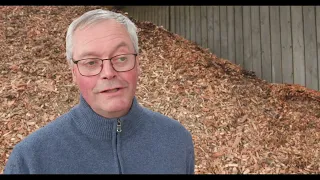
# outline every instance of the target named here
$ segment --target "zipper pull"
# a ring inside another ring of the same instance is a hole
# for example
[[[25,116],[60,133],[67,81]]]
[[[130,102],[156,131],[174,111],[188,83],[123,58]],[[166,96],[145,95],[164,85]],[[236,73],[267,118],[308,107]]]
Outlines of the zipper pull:
[[[117,131],[119,134],[122,130],[121,127],[121,123],[120,119],[117,119]]]

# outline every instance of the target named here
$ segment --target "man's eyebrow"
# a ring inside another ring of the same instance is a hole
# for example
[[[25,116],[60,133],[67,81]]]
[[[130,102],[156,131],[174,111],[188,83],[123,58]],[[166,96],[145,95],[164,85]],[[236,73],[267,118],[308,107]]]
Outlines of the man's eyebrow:
[[[96,56],[98,55],[94,52],[88,51],[90,52],[86,51],[82,53],[81,53],[79,57],[82,57],[79,59],[83,59],[83,57],[90,56]]]
[[[129,47],[127,43],[123,41],[121,42],[116,46],[111,49],[113,49],[110,54],[112,55],[113,54],[120,48],[123,47],[128,47],[129,50]],[[81,59],[83,59],[83,57],[88,56],[98,56],[98,54],[94,52],[90,51],[86,51],[80,54]]]
[[[117,51],[119,48],[123,47],[127,47],[129,51],[129,46],[126,42],[122,41],[118,44],[118,45],[114,47],[110,54],[114,54],[116,50]]]

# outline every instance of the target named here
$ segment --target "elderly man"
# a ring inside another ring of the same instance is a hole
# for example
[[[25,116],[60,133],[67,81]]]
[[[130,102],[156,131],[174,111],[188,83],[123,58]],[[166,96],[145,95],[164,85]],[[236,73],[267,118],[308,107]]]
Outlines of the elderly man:
[[[80,102],[68,112],[31,134],[15,146],[5,166],[4,174],[145,174],[194,174],[194,146],[190,132],[177,121],[161,114],[147,109],[139,104],[135,94],[139,73],[138,38],[135,25],[125,16],[116,12],[98,9],[87,12],[71,23],[68,29],[66,39],[66,56],[72,70],[73,79],[80,91]]]

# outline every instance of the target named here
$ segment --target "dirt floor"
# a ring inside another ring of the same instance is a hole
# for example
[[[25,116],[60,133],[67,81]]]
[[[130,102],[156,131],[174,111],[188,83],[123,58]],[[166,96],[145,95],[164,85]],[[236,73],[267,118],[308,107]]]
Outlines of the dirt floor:
[[[285,173],[289,174],[304,173],[308,174],[320,172],[320,92],[307,89],[299,85],[281,84],[272,84],[255,77],[254,72],[249,72],[225,59],[220,59],[210,52],[183,38],[149,22],[136,22],[139,29],[141,64],[142,73],[139,82],[137,97],[142,105],[176,119],[184,125],[192,133],[195,145],[197,174],[263,174]],[[0,133],[0,168],[1,172],[10,153],[15,144],[34,131],[66,112],[73,106],[78,103],[80,93],[72,81],[71,74],[65,58],[65,36],[68,25],[75,18],[88,10],[97,7],[57,6],[44,7],[20,6],[2,6],[0,19],[2,26],[0,26]]]

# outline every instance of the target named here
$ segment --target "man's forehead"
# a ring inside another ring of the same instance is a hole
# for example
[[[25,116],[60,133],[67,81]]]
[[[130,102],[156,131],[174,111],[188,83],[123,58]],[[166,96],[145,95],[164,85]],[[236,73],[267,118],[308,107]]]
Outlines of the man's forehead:
[[[80,52],[79,50],[79,57],[81,57],[93,55],[98,55],[95,48],[91,48],[83,46],[83,49],[82,47]],[[120,43],[110,45],[108,48],[110,51],[114,51],[120,49],[120,48],[124,48],[128,50],[130,50],[130,46],[127,42],[123,41],[119,42]]]
[[[75,30],[73,41],[77,42],[78,43],[85,44],[92,42],[90,41],[108,40],[108,37],[111,41],[114,38],[125,37],[125,38],[129,37],[129,33],[127,31],[124,26],[119,26],[120,23],[112,24],[103,24],[103,21],[99,23],[93,24],[85,28],[80,28]]]
[[[129,46],[128,45],[124,40],[122,40],[124,38],[118,37],[117,37],[115,33],[115,35],[110,35],[98,37],[93,38],[89,39],[90,38],[86,39],[85,39],[81,42],[80,42],[82,46],[84,46],[88,44],[93,43],[100,41],[109,40],[109,41],[117,39],[121,40],[120,44],[121,42],[121,46],[127,46],[125,45]],[[114,36],[115,36],[116,36],[115,38]]]
[[[101,19],[99,20],[93,21],[82,24],[78,26],[75,30],[75,32],[80,31],[84,31],[84,32],[88,30],[93,30],[98,27],[102,27],[106,30],[116,27],[117,28],[125,28],[124,24],[120,23],[117,21],[113,19]]]

